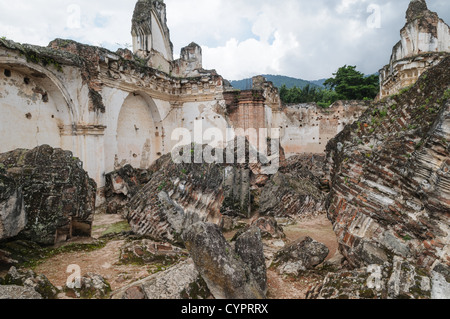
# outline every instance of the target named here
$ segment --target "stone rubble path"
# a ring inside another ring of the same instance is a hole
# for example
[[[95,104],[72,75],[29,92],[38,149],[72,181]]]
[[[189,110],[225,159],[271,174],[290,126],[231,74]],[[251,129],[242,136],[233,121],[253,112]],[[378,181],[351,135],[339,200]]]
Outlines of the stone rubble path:
[[[150,276],[150,266],[143,266],[130,264],[126,265],[119,264],[120,248],[124,245],[125,239],[110,240],[105,247],[89,252],[73,252],[60,254],[45,261],[34,269],[36,273],[45,275],[56,287],[63,287],[71,273],[66,272],[69,265],[79,265],[82,275],[91,272],[103,276],[111,285],[113,291],[124,287],[133,282]],[[303,236],[308,236],[327,245],[330,251],[328,259],[332,257],[337,250],[337,241],[330,222],[325,215],[321,214],[310,218],[297,221],[297,224],[287,226],[283,229],[287,237],[286,242],[293,241]],[[297,279],[281,276],[269,268],[268,273],[268,299],[304,299],[309,288],[320,280],[317,275],[313,275]],[[97,238],[110,226],[125,221],[120,216],[102,214],[95,217],[94,225],[93,240]],[[284,243],[280,240],[264,240],[264,250],[268,267],[270,263],[274,253],[281,248]],[[60,294],[58,298],[68,298],[64,294]]]

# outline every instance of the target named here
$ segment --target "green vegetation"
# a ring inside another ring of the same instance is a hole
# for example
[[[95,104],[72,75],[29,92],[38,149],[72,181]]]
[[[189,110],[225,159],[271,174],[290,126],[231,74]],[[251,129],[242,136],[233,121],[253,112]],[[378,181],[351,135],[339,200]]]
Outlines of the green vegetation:
[[[447,89],[444,94],[443,96],[443,100],[448,100],[450,97],[450,89]]]
[[[39,55],[38,53],[32,50],[25,50],[25,56],[27,60],[27,62],[38,64],[42,63],[43,66],[52,65],[55,67],[58,72],[63,72],[62,66],[57,61],[52,58]]]
[[[129,223],[126,221],[122,221],[124,222],[119,222],[111,225],[103,232],[102,232],[101,236],[105,236],[111,234],[115,234],[123,232],[130,231],[131,229]]]
[[[89,252],[101,249],[105,247],[107,242],[103,240],[98,240],[91,243],[77,243],[65,245],[57,248],[51,247],[41,247],[37,244],[33,244],[34,246],[32,250],[26,250],[27,246],[26,245],[22,247],[21,256],[26,256],[26,260],[20,263],[20,267],[35,269],[39,265],[45,261],[57,255],[65,253],[80,252]],[[24,244],[20,243],[19,242],[19,246]]]
[[[320,106],[324,108],[328,107],[337,100],[373,100],[377,95],[379,91],[379,79],[377,75],[366,76],[362,73],[356,70],[356,66],[343,66],[334,75],[334,77],[329,79],[324,82],[325,88],[316,87],[309,84],[302,88],[295,87],[289,89],[286,85],[281,86],[280,91],[280,96],[282,101],[287,104],[294,103],[308,103],[315,102]]]
[[[322,87],[323,80],[315,81],[308,81],[291,77],[285,76],[276,75],[272,75],[264,74],[266,75],[261,75],[269,81],[272,82],[275,87],[280,88],[284,85],[289,89],[295,87],[302,88],[302,89],[308,85],[312,87],[318,88]],[[247,90],[252,88],[252,79],[250,78],[236,81],[231,81],[231,85],[235,88],[241,90]]]
[[[302,89],[303,88],[294,87],[289,90],[284,84],[280,89],[280,97],[283,102],[287,104],[302,103],[307,103],[316,102],[320,106],[326,108],[339,99],[339,97],[335,91],[315,87],[308,85]]]
[[[362,73],[356,70],[356,66],[346,66],[342,67],[334,74],[334,78],[331,78],[325,81],[324,85],[328,88],[335,91],[341,100],[373,100],[377,95],[379,91],[379,77],[375,75],[366,76]]]
[[[402,95],[410,90],[413,86],[414,85],[409,85],[411,86],[408,86],[402,89],[396,94],[393,96],[397,96]]]

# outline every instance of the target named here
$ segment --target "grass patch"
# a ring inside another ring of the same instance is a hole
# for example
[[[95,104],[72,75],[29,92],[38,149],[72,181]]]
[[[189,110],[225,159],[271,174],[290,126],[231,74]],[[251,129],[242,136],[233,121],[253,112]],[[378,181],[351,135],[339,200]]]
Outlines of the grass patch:
[[[123,221],[111,225],[100,235],[102,236],[106,236],[106,235],[118,233],[130,231],[131,229],[131,228],[127,221]]]
[[[47,260],[53,257],[64,253],[83,252],[90,252],[105,248],[107,241],[103,240],[99,240],[91,243],[79,243],[69,244],[58,248],[48,247],[40,248],[38,254],[33,256],[25,262],[18,266],[26,268],[34,269],[41,264]]]

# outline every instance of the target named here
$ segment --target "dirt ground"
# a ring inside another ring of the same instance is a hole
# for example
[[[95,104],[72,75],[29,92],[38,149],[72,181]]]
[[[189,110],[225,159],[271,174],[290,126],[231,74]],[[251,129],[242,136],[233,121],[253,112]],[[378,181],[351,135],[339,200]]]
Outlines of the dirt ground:
[[[307,236],[326,245],[330,251],[326,261],[333,257],[338,251],[338,246],[337,239],[333,230],[331,222],[328,220],[325,214],[321,214],[315,217],[298,220],[295,224],[284,227],[284,231],[288,241],[294,241],[302,237]],[[305,299],[307,292],[314,286],[323,281],[322,277],[312,273],[301,278],[293,278],[288,276],[280,275],[272,269],[267,270],[268,284],[268,292],[267,297],[270,299]],[[271,258],[271,254],[279,248],[275,247],[269,241],[264,241],[266,258]]]
[[[72,273],[69,268],[74,265],[80,269],[81,275],[91,272],[101,275],[110,283],[113,290],[119,289],[135,281],[149,276],[152,272],[152,266],[126,265],[118,263],[120,255],[120,248],[126,241],[118,239],[108,241],[105,247],[92,251],[62,253],[46,260],[33,269],[36,273],[45,275],[58,289],[64,286],[68,278]],[[316,240],[325,244],[330,250],[329,258],[333,257],[337,249],[337,241],[330,223],[324,214],[308,219],[299,220],[296,224],[285,227],[284,231],[287,237],[284,244],[304,236],[309,236]],[[281,276],[272,270],[268,270],[268,299],[304,299],[307,292],[312,285],[318,283],[321,279],[313,275],[297,279]],[[112,230],[122,229],[126,223],[119,215],[97,215],[93,227],[93,240]],[[282,247],[283,242],[279,240],[264,240],[264,248],[268,266],[275,252]],[[64,295],[60,294],[58,298],[68,298]]]

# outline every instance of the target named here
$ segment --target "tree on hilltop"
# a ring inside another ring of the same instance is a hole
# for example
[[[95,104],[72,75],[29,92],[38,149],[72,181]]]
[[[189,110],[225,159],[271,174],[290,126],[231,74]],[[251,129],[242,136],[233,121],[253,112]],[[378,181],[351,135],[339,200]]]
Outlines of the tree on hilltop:
[[[334,77],[329,79],[324,82],[324,85],[331,90],[334,90],[338,95],[340,100],[357,100],[374,99],[377,95],[379,91],[379,77],[375,75],[366,76],[362,73],[356,70],[356,66],[346,66],[340,68],[334,75]]]

